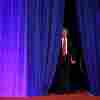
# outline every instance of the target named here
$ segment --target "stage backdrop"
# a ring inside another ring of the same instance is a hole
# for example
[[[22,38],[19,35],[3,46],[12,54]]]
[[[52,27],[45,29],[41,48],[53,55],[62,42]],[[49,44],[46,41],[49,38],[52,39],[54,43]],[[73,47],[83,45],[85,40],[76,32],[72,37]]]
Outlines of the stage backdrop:
[[[0,0],[0,96],[24,96],[47,95],[48,93],[48,87],[50,86],[56,68],[57,60],[59,49],[59,42],[60,34],[62,29],[63,21],[64,1],[65,0],[13,0]]]
[[[27,67],[28,75],[28,92],[27,90],[28,95],[32,96],[39,95],[47,95],[48,93],[48,89],[51,84],[54,74],[56,67],[58,57],[60,40],[60,34],[62,30],[63,21],[64,5],[64,0],[28,0],[28,20],[28,41],[28,69]]]
[[[81,41],[84,54],[84,58],[86,66],[86,67],[88,74],[88,78],[90,87],[89,91],[95,95],[100,95],[100,77],[99,79],[100,71],[100,60],[99,62],[100,56],[100,50],[99,39],[100,41],[99,36],[100,38],[99,31],[97,34],[96,29],[96,0],[77,0],[76,4],[77,6],[76,5],[77,11],[77,17],[78,15],[77,19],[79,20],[79,24],[81,35]]]
[[[25,8],[25,0],[0,0],[0,96],[23,96],[27,95],[26,88],[27,87],[26,82],[27,81],[26,78],[27,72],[26,74],[27,62],[27,44],[26,46],[27,41],[26,36],[27,30],[26,25]]]

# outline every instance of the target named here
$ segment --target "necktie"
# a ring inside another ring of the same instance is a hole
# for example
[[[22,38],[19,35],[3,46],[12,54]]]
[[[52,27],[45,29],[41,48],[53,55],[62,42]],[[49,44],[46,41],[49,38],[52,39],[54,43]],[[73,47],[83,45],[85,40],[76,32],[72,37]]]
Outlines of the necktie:
[[[67,49],[66,44],[66,39],[64,37],[63,46],[63,56],[67,55],[66,54],[66,47]]]

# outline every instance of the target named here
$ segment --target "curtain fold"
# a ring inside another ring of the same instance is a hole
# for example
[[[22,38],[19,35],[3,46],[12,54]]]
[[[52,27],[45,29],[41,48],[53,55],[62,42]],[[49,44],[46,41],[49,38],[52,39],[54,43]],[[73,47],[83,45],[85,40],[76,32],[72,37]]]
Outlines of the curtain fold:
[[[61,0],[30,0],[28,3],[28,34],[29,32],[28,39],[28,50],[29,54],[28,66],[29,64],[28,71],[28,95],[33,95],[31,96],[38,95],[47,95],[48,93],[48,89],[52,81],[53,75],[55,71],[56,67],[59,48],[59,43],[60,33],[62,28],[63,22],[64,1],[65,0],[59,1]]]
[[[26,60],[26,55],[27,45],[25,44],[26,42],[26,31],[25,26],[26,28],[25,15],[25,1],[21,0],[2,0],[4,1],[0,1],[0,96],[25,96],[26,94],[26,67],[27,63]]]

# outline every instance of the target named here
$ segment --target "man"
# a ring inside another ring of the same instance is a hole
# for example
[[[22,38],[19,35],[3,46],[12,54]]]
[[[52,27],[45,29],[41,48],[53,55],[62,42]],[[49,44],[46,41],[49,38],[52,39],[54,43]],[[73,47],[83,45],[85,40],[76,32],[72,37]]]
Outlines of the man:
[[[71,79],[71,75],[72,77],[71,72],[72,68],[71,64],[74,64],[72,65],[76,64],[76,59],[73,59],[73,56],[71,54],[71,44],[68,30],[67,29],[63,29],[63,33],[62,31],[61,36],[60,45],[61,43],[60,48],[59,63],[60,64],[58,64],[55,75],[53,81],[53,83],[50,89],[55,92],[58,93],[64,93],[68,91],[69,92],[71,88],[71,83],[72,85],[71,81],[72,83]]]
[[[80,87],[81,84],[80,83],[81,77],[82,79],[81,74],[80,67],[77,61],[77,48],[73,48],[74,44],[73,46],[72,43],[74,41],[71,41],[72,39],[69,34],[69,31],[66,29],[64,29],[62,33],[61,42],[61,47],[60,51],[61,51],[60,55],[61,61],[61,65],[59,66],[61,66],[63,71],[62,72],[62,77],[64,77],[63,82],[64,83],[63,86],[64,86],[63,90],[66,91],[70,92],[78,90],[82,87]]]
[[[72,56],[71,52],[72,54],[72,41],[71,41],[68,29],[63,29],[63,31],[61,35],[63,36],[61,36],[61,40],[60,44],[61,42],[60,55],[60,62],[59,66],[60,64],[59,71],[59,76],[60,74],[59,78],[60,76],[59,81],[59,87],[61,87],[61,89],[58,89],[64,92],[68,92],[67,91],[69,92],[71,90],[73,79],[72,70],[74,69],[72,67],[74,66],[71,66],[76,64],[76,60],[74,56]]]
[[[67,29],[64,29],[62,33],[61,42],[62,47],[61,45],[62,52],[62,56],[63,56],[65,60],[66,58],[66,56],[70,56],[68,59],[68,62],[72,64],[76,64],[76,60],[72,58],[75,58],[73,57],[72,57],[71,53],[70,55],[71,45],[69,37],[69,33]]]

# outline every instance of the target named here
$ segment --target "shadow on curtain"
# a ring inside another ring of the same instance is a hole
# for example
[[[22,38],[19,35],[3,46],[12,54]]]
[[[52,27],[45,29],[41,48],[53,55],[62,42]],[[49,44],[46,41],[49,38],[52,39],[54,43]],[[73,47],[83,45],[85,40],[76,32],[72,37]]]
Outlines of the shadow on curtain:
[[[60,33],[62,29],[63,21],[64,1],[64,0],[29,0],[28,3],[28,40],[28,69],[27,67],[28,75],[28,90],[27,92],[29,96],[42,95],[47,95],[48,93],[48,89],[52,81],[53,76],[55,71],[58,58],[59,47]]]

